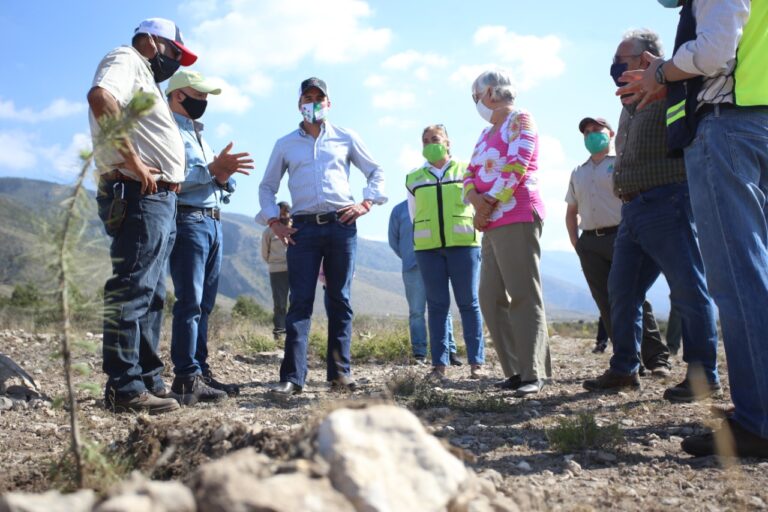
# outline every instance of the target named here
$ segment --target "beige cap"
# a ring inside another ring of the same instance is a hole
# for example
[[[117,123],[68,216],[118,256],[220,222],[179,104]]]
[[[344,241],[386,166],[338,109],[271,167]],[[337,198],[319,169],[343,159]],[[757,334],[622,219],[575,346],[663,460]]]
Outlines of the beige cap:
[[[221,89],[198,72],[189,70],[182,70],[175,73],[170,79],[166,91],[166,95],[178,89],[186,87],[190,87],[199,92],[217,95],[221,94]]]

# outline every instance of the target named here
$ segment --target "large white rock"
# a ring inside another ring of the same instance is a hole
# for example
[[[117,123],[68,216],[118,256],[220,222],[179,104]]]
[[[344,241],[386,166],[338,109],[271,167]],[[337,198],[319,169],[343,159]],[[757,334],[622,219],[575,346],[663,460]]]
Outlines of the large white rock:
[[[196,504],[191,490],[179,482],[171,481],[166,482],[148,480],[138,472],[133,472],[129,479],[110,489],[110,498],[100,504],[93,512],[131,512],[139,510],[150,512],[197,512]]]
[[[64,495],[57,491],[49,491],[42,494],[8,493],[0,497],[0,512],[88,512],[92,509],[93,505],[96,500],[96,494],[91,490],[80,490],[79,492]]]
[[[433,511],[445,510],[450,501],[460,493],[470,474],[461,461],[447,451],[437,439],[426,432],[418,418],[405,409],[390,405],[378,405],[363,409],[339,409],[330,414],[319,427],[317,436],[319,452],[330,464],[330,477],[334,487],[350,500],[358,511],[397,512],[406,510]]]

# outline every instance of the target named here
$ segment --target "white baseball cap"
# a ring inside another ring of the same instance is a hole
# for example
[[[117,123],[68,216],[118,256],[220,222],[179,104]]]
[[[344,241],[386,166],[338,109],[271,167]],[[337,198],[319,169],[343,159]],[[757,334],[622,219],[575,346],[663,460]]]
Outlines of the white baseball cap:
[[[134,34],[144,33],[158,36],[172,42],[178,48],[182,55],[180,62],[181,66],[190,66],[197,60],[198,56],[184,46],[182,36],[178,27],[173,21],[162,18],[150,18],[141,22],[135,30]]]

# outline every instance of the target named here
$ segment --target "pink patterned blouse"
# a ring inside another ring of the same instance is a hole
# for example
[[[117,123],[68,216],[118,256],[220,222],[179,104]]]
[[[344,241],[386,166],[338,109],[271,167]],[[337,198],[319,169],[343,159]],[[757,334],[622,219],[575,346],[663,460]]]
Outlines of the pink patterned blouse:
[[[538,136],[535,124],[530,114],[522,110],[513,110],[498,130],[490,134],[492,126],[484,129],[475,147],[471,160],[464,177],[464,187],[465,193],[474,188],[478,193],[487,194],[499,200],[498,204],[491,215],[487,230],[513,223],[530,222],[534,220],[534,210],[542,221],[545,216],[545,208],[538,189]]]

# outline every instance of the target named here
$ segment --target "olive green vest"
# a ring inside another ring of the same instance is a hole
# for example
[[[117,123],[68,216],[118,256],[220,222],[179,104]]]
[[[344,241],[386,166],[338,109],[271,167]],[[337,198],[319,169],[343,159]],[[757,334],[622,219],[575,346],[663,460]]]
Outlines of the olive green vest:
[[[768,106],[768,63],[768,0],[752,0],[751,2],[749,18],[744,28],[744,32],[737,51],[737,59],[734,80],[734,96],[736,104],[740,106]]]
[[[417,169],[406,176],[406,186],[415,199],[415,210],[413,232],[415,251],[446,247],[467,246],[479,246],[477,234],[473,225],[474,208],[463,200],[463,178],[466,168],[466,164],[451,161],[441,181],[426,167]]]

